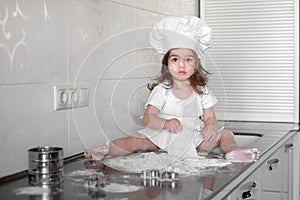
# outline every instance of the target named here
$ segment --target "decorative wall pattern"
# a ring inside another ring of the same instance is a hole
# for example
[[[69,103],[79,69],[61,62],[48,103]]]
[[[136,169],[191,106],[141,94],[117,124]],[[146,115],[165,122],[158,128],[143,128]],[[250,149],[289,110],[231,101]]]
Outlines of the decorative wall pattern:
[[[149,82],[149,78],[155,76],[159,69],[160,57],[149,48],[148,39],[148,33],[153,23],[165,15],[197,15],[197,1],[191,0],[155,0],[151,1],[143,0],[132,0],[128,1],[112,0],[4,0],[0,2],[0,131],[0,158],[5,161],[0,164],[0,177],[27,169],[27,150],[32,147],[42,145],[63,146],[65,156],[73,155],[107,140],[134,134],[141,125],[140,116],[143,111],[143,104],[148,93],[144,86]],[[72,85],[82,84],[88,87],[90,92],[88,107],[78,108],[70,110],[53,111],[53,85]]]

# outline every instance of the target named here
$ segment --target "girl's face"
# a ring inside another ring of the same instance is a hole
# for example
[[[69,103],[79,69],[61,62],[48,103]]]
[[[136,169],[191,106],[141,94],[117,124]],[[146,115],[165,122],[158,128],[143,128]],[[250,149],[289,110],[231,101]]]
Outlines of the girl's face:
[[[168,60],[168,68],[170,73],[174,79],[181,80],[187,80],[190,76],[194,74],[195,70],[196,60],[193,53],[194,52],[190,49],[184,48],[178,48],[176,49],[172,49],[170,52]]]

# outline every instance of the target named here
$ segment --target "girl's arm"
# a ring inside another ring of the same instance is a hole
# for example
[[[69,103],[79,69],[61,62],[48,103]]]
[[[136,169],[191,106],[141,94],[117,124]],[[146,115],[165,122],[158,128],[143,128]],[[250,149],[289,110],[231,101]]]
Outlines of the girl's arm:
[[[201,132],[201,133],[203,136],[205,141],[209,141],[210,139],[214,137],[218,130],[218,124],[217,120],[213,107],[210,108],[206,109],[203,110],[203,113],[204,127]]]
[[[150,105],[148,105],[144,113],[143,120],[144,125],[145,125],[150,128],[155,129],[167,129],[175,133],[181,130],[181,124],[179,120],[175,118],[168,120],[158,117],[159,110],[154,106]]]

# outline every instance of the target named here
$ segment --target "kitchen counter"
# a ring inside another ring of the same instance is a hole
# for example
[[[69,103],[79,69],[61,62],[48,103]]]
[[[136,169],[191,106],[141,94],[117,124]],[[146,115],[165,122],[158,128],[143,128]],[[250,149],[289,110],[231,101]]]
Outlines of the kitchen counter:
[[[255,170],[260,166],[278,149],[287,141],[294,136],[299,128],[297,124],[272,123],[234,122],[221,122],[226,128],[234,132],[245,133],[258,133],[263,134],[263,137],[250,146],[259,148],[261,152],[261,157],[257,162],[248,164],[238,163],[233,163],[225,167],[221,167],[209,168],[197,175],[179,175],[178,179],[161,182],[154,180],[146,180],[138,173],[131,173],[119,171],[108,167],[99,162],[84,158],[80,155],[65,160],[64,169],[64,180],[61,184],[53,186],[33,187],[28,184],[28,178],[23,176],[9,181],[1,182],[0,189],[1,199],[62,199],[66,200],[81,199],[154,199],[176,199],[180,200],[185,199],[222,199],[227,196],[235,189]]]

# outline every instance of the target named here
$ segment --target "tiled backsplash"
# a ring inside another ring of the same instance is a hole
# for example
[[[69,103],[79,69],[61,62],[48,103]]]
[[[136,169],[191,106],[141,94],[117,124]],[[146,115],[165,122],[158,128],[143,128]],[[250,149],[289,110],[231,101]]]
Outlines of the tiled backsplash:
[[[125,1],[113,0],[96,1],[88,0],[60,0],[42,1],[38,0],[20,1],[3,0],[0,4],[0,97],[0,139],[1,177],[23,170],[27,169],[28,149],[35,146],[42,145],[60,146],[64,148],[65,156],[73,155],[107,140],[134,134],[141,125],[140,116],[143,112],[143,106],[148,92],[145,86],[151,77],[155,76],[158,72],[160,67],[160,57],[153,52],[148,43],[148,33],[153,23],[165,15],[197,15],[198,6],[195,0],[154,0],[150,1],[146,0]],[[86,85],[89,89],[89,106],[70,110],[53,111],[53,85]]]

